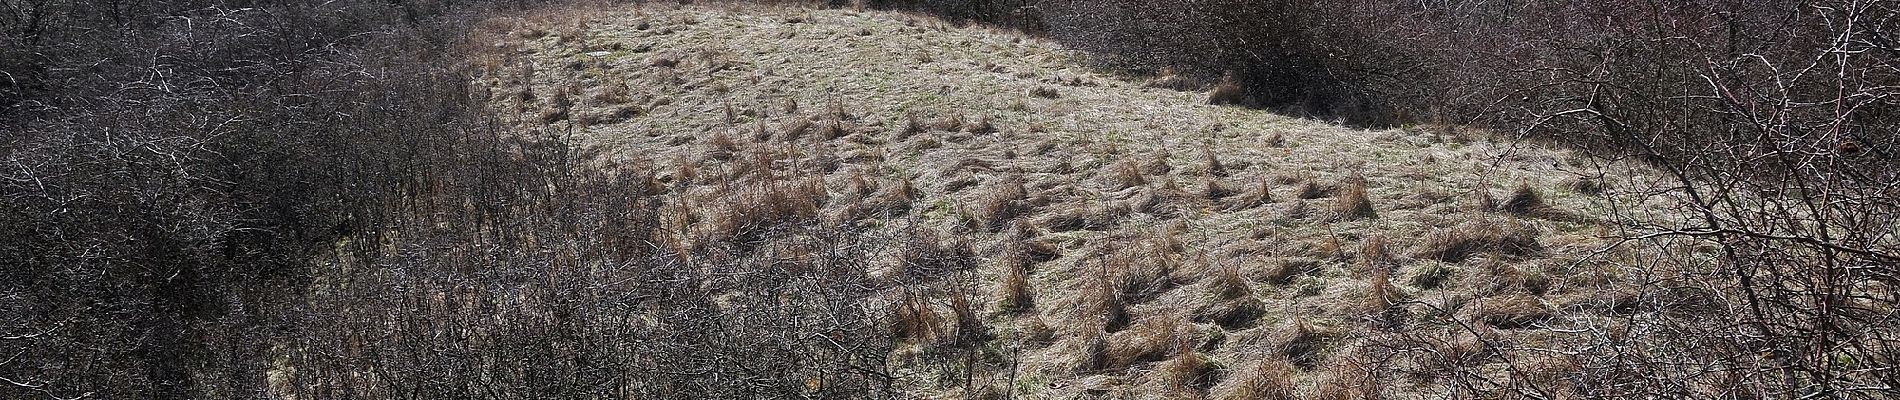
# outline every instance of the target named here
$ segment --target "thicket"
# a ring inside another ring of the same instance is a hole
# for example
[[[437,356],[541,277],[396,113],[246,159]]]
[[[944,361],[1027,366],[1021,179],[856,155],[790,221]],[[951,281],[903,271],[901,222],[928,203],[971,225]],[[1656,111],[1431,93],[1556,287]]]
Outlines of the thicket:
[[[796,219],[760,224],[747,243],[723,241],[695,249],[660,247],[660,202],[641,171],[575,167],[589,160],[553,129],[515,127],[488,109],[486,93],[470,85],[485,20],[539,6],[539,2],[355,1],[306,2],[198,1],[160,2],[8,0],[0,4],[0,178],[0,386],[4,398],[383,398],[770,397],[859,395],[891,391],[882,361],[890,346],[881,318],[861,306],[878,286],[865,281],[861,256],[842,251],[903,242]],[[799,273],[784,271],[767,250],[743,251],[767,243],[799,243],[830,252]]]

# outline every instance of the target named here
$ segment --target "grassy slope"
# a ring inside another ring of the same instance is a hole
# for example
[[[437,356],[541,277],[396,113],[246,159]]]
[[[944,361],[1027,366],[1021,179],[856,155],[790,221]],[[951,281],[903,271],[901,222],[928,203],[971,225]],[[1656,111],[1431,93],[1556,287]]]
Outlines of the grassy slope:
[[[992,353],[1022,363],[1012,385],[1005,369],[980,373],[976,390],[1060,398],[1092,393],[1169,397],[1238,394],[1255,373],[1285,376],[1298,391],[1319,394],[1351,382],[1371,343],[1392,340],[1375,328],[1382,291],[1398,310],[1449,353],[1481,334],[1495,344],[1543,344],[1561,340],[1548,331],[1482,323],[1488,315],[1512,315],[1513,310],[1554,309],[1567,319],[1597,314],[1617,270],[1604,260],[1577,261],[1606,244],[1605,201],[1577,191],[1580,171],[1597,171],[1596,161],[1537,145],[1494,140],[1482,134],[1436,129],[1367,131],[1248,109],[1207,105],[1203,92],[1170,90],[1085,68],[1076,55],[1044,40],[981,27],[953,27],[932,19],[893,13],[755,8],[645,9],[592,12],[580,23],[523,24],[499,46],[519,48],[533,64],[494,65],[486,84],[515,95],[503,106],[542,111],[543,121],[568,131],[615,162],[658,169],[691,198],[712,198],[729,189],[750,154],[795,177],[822,178],[828,193],[819,213],[833,221],[891,229],[930,229],[965,239],[982,258],[983,317],[994,333]],[[1433,260],[1435,239],[1482,236],[1487,228],[1534,239],[1542,251],[1482,251],[1462,261]],[[908,384],[947,396],[963,395],[962,382],[938,382],[921,345],[895,359],[918,366]],[[1486,197],[1503,202],[1522,183],[1555,210],[1531,215],[1485,210]],[[893,216],[861,211],[861,204],[904,183],[915,185],[914,206]],[[1004,278],[1015,267],[1025,274],[1033,305],[1028,313],[1003,312]],[[1338,196],[1360,176],[1376,218],[1338,216]],[[1381,382],[1388,392],[1430,396],[1448,390],[1431,376]],[[1131,316],[1127,325],[1103,320],[1110,309],[1097,296],[1106,284]],[[690,231],[722,220],[717,207],[699,207],[685,224]],[[1027,244],[1058,250],[1054,258],[1015,257]],[[1244,290],[1222,290],[1226,270],[1239,274]],[[1640,186],[1643,174],[1628,174],[1608,188]],[[1563,363],[1513,360],[1563,373]],[[1139,170],[1142,183],[1126,187],[1124,169]],[[1445,324],[1447,314],[1478,327],[1472,331]],[[1186,368],[1189,382],[1169,383],[1170,372]],[[801,121],[815,121],[808,134],[790,138]],[[1390,270],[1391,288],[1378,289],[1379,270]],[[1310,364],[1303,361],[1302,343],[1316,343]],[[1197,354],[1214,367],[1183,367]],[[1235,194],[1209,197],[1209,182]],[[1263,187],[1271,200],[1251,202]],[[923,132],[905,133],[914,118]],[[1006,226],[983,226],[992,215]],[[838,138],[823,132],[836,121]],[[1296,364],[1279,374],[1272,365]],[[1010,192],[1018,177],[1025,191]],[[1226,171],[1212,171],[1210,156]]]

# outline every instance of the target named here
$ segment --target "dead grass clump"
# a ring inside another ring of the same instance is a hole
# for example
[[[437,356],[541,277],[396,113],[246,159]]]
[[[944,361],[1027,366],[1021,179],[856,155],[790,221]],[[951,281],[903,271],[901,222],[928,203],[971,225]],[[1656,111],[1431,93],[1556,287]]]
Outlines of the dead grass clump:
[[[1376,213],[1368,197],[1366,183],[1364,177],[1354,176],[1345,183],[1337,195],[1334,207],[1335,218],[1339,220],[1350,220],[1376,218]]]
[[[1211,177],[1203,180],[1201,195],[1209,200],[1213,200],[1217,201],[1237,194],[1237,191],[1232,188],[1225,185],[1218,180]]]
[[[962,129],[966,124],[964,116],[960,114],[950,114],[942,117],[932,122],[932,128],[937,131],[952,132]]]
[[[1296,394],[1298,388],[1293,381],[1293,368],[1286,360],[1268,357],[1231,376],[1214,389],[1212,398],[1224,400],[1291,400],[1299,398]]]
[[[1205,323],[1213,323],[1224,329],[1232,331],[1243,330],[1253,327],[1267,312],[1265,303],[1257,298],[1250,296],[1244,296],[1233,299],[1206,304],[1195,312],[1194,321]]]
[[[1025,312],[1033,308],[1033,289],[1028,280],[1027,255],[1021,252],[1012,252],[1000,260],[1003,270],[997,286],[998,309],[1006,313],[1018,313]]]
[[[1044,86],[1038,86],[1029,90],[1028,94],[1033,97],[1052,99],[1059,98],[1060,96],[1059,92],[1055,88]]]
[[[1267,182],[1264,181],[1253,184],[1253,188],[1228,201],[1223,209],[1226,211],[1239,211],[1261,206],[1270,203],[1274,201],[1271,191],[1271,184]]]
[[[1207,281],[1209,291],[1216,299],[1229,300],[1254,295],[1249,282],[1240,272],[1239,263],[1225,263],[1218,267],[1216,273],[1213,278]]]
[[[1236,82],[1232,74],[1228,74],[1208,92],[1207,97],[1208,104],[1213,105],[1240,105],[1244,103],[1246,99],[1246,95],[1243,88]]]
[[[1536,238],[1539,234],[1536,228],[1526,224],[1503,221],[1479,220],[1462,223],[1452,228],[1435,230],[1426,236],[1415,253],[1416,257],[1452,263],[1462,262],[1474,255],[1485,253],[1493,253],[1514,256],[1529,256],[1541,253],[1543,248]]]
[[[1497,205],[1495,210],[1518,215],[1536,215],[1546,212],[1549,207],[1538,192],[1531,187],[1527,181],[1519,185],[1507,199]]]
[[[705,154],[710,159],[721,161],[727,161],[731,159],[732,155],[739,150],[739,144],[731,136],[724,132],[716,132],[706,142],[708,147]]]
[[[1324,352],[1336,334],[1332,332],[1322,330],[1303,319],[1294,319],[1287,324],[1274,334],[1274,341],[1278,344],[1279,352],[1292,364],[1305,369],[1310,369],[1318,365],[1324,356]]]
[[[974,210],[976,221],[982,225],[981,229],[992,231],[1002,228],[1006,224],[1016,218],[1024,208],[1023,201],[1027,196],[1027,191],[1022,176],[1012,174],[983,197],[979,201]]]
[[[1494,297],[1479,300],[1465,307],[1467,319],[1478,321],[1490,326],[1502,329],[1517,329],[1531,327],[1555,317],[1553,311],[1538,299],[1532,296],[1519,294]]]
[[[1295,197],[1299,199],[1317,199],[1329,196],[1333,193],[1333,189],[1322,186],[1310,179],[1305,179],[1298,187],[1295,191]]]
[[[1205,163],[1204,172],[1209,175],[1219,177],[1223,177],[1228,176],[1229,172],[1224,163],[1220,161],[1215,152],[1210,148],[1203,148]]]
[[[933,343],[943,336],[942,328],[944,321],[938,311],[922,298],[918,296],[912,296],[903,301],[895,312],[894,318],[895,328],[894,335],[900,340],[918,344]]]
[[[1151,373],[1152,383],[1167,391],[1176,392],[1196,393],[1204,391],[1217,380],[1217,366],[1210,362],[1206,355],[1196,351],[1187,343],[1183,342],[1180,348],[1176,349],[1174,357],[1170,358],[1156,366]]]
[[[1182,330],[1189,325],[1177,315],[1152,319],[1135,327],[1112,334],[1108,339],[1104,369],[1111,370],[1118,370],[1140,363],[1159,361],[1166,358],[1172,350],[1182,348],[1188,336]]]
[[[1143,175],[1140,166],[1132,160],[1125,160],[1116,163],[1110,167],[1109,175],[1117,190],[1146,185],[1147,181]]]
[[[1184,76],[1171,67],[1163,67],[1155,76],[1144,83],[1143,87],[1181,91],[1190,91],[1195,89],[1199,85],[1194,80]]]
[[[977,312],[975,302],[971,300],[973,293],[953,294],[951,307],[955,320],[956,333],[955,338],[957,344],[968,345],[987,341],[990,337],[990,329]]]
[[[980,116],[970,120],[963,124],[960,129],[964,132],[976,134],[984,134],[993,133],[997,131],[989,116]]]
[[[1266,282],[1278,285],[1290,283],[1294,277],[1312,273],[1318,271],[1322,264],[1321,260],[1307,257],[1280,258],[1277,262],[1271,263],[1261,278]]]
[[[814,127],[814,122],[806,118],[796,118],[795,120],[784,124],[782,129],[781,140],[789,142],[794,141],[802,137],[809,132]]]

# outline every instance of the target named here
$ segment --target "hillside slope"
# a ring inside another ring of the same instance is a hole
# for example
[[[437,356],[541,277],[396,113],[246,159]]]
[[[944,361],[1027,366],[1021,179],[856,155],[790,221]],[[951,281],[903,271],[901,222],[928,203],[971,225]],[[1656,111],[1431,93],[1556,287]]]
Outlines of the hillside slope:
[[[1078,55],[1044,40],[984,27],[957,27],[929,18],[886,12],[765,8],[646,8],[591,12],[581,21],[519,21],[497,46],[519,55],[492,61],[482,83],[503,95],[497,107],[523,111],[523,124],[570,136],[609,163],[657,172],[673,201],[678,246],[742,234],[748,224],[798,217],[889,232],[932,232],[943,247],[972,253],[978,262],[966,271],[977,290],[917,297],[891,292],[893,332],[907,341],[891,358],[906,389],[943,397],[1011,394],[1030,397],[1256,398],[1277,393],[1360,399],[1374,391],[1393,396],[1444,397],[1480,382],[1563,395],[1575,362],[1540,350],[1586,339],[1551,326],[1578,325],[1627,310],[1613,288],[1625,275],[1608,249],[1610,197],[1649,178],[1630,167],[1451,127],[1365,131],[1244,108],[1209,105],[1206,93],[1168,78],[1137,79],[1091,70]],[[918,267],[912,254],[887,254],[874,272],[881,279],[906,279]],[[974,356],[953,359],[935,348],[977,348]],[[1492,381],[1540,377],[1524,384]]]

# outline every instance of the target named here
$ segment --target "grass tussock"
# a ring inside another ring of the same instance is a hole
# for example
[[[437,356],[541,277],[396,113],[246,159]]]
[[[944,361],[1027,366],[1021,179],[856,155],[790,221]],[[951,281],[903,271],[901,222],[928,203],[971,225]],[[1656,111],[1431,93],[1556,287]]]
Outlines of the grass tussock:
[[[1545,201],[1540,193],[1531,187],[1528,182],[1523,182],[1503,201],[1496,205],[1495,211],[1503,212],[1523,216],[1541,215],[1548,212],[1550,207]]]
[[[1278,353],[1291,363],[1302,368],[1310,369],[1320,364],[1325,356],[1325,352],[1338,334],[1328,330],[1323,330],[1302,318],[1295,318],[1287,323],[1273,334],[1273,342],[1277,344]]]
[[[1532,327],[1554,317],[1553,311],[1540,300],[1535,297],[1527,295],[1508,295],[1477,300],[1465,307],[1465,318],[1483,323],[1483,324],[1502,329],[1519,329]]]
[[[1002,270],[999,274],[1000,278],[997,284],[998,309],[1006,313],[1021,313],[1031,310],[1034,305],[1034,297],[1033,288],[1030,284],[1028,271],[1029,255],[1022,252],[1016,251],[999,258]]]
[[[944,336],[943,327],[945,321],[941,315],[929,302],[918,296],[912,296],[902,301],[893,316],[895,338],[915,344],[926,344],[935,342]]]
[[[1148,181],[1143,175],[1141,167],[1135,162],[1131,160],[1126,160],[1116,163],[1109,167],[1108,175],[1116,190],[1146,185]]]
[[[1218,177],[1225,177],[1229,175],[1229,171],[1226,165],[1220,160],[1215,152],[1210,148],[1203,148],[1205,166],[1203,168],[1203,172],[1208,175]]]
[[[1248,280],[1240,273],[1239,263],[1224,263],[1216,268],[1216,273],[1212,279],[1207,280],[1207,286],[1210,294],[1215,298],[1221,300],[1230,300],[1254,295]]]
[[[1368,190],[1366,180],[1361,176],[1356,175],[1347,180],[1335,196],[1335,203],[1333,209],[1335,218],[1339,220],[1352,220],[1376,218],[1377,214],[1368,196]]]
[[[1128,329],[1112,334],[1108,339],[1104,369],[1111,370],[1123,369],[1136,364],[1162,360],[1168,357],[1174,349],[1192,348],[1184,345],[1189,337],[1184,330],[1191,326],[1184,319],[1177,316],[1168,316],[1152,319]]]
[[[1201,186],[1200,195],[1210,201],[1218,201],[1236,195],[1238,191],[1214,178],[1210,177],[1204,179]]]
[[[1150,374],[1152,385],[1157,386],[1165,392],[1179,393],[1193,396],[1205,391],[1218,379],[1218,366],[1211,362],[1206,355],[1193,349],[1188,343],[1183,342],[1172,357],[1158,364]]]
[[[1245,91],[1235,80],[1233,74],[1228,74],[1207,93],[1207,103],[1211,105],[1243,105],[1246,100],[1246,95]]]
[[[1461,223],[1454,227],[1438,229],[1428,234],[1415,251],[1415,257],[1457,264],[1477,254],[1495,254],[1518,257],[1535,255],[1543,252],[1543,247],[1538,241],[1539,232],[1536,228],[1523,223],[1508,221],[1483,219]]]
[[[1027,207],[1025,200],[1029,194],[1021,175],[1011,174],[980,198],[972,211],[976,222],[981,225],[980,228],[989,231],[995,231],[1012,221],[1025,211]]]
[[[1292,400],[1298,398],[1298,386],[1294,383],[1294,367],[1284,359],[1269,356],[1229,376],[1219,385],[1214,388],[1211,398],[1222,400]]]

